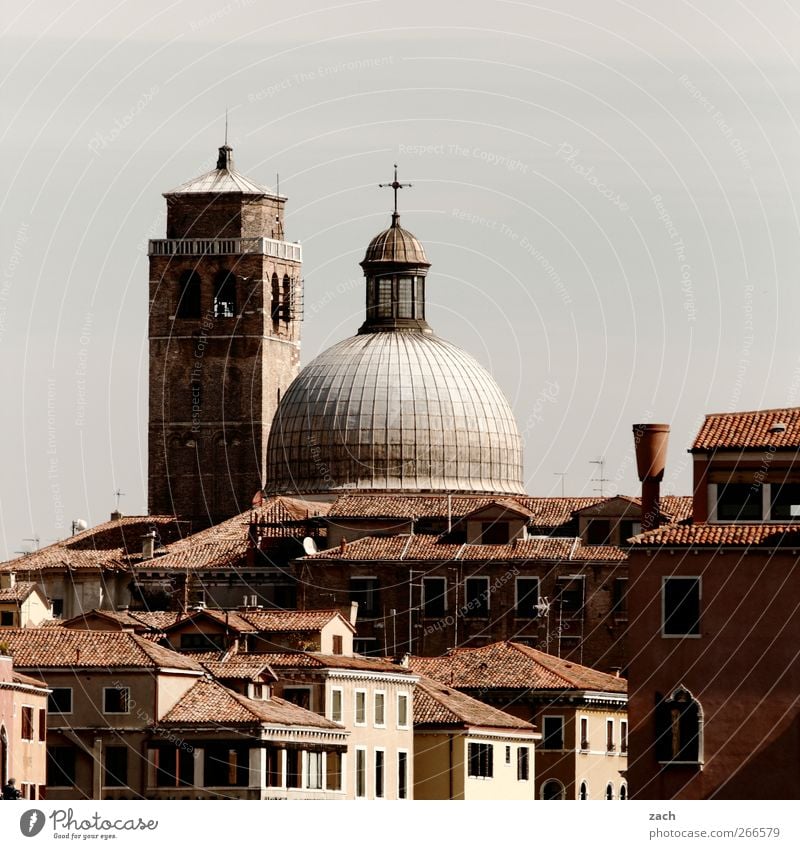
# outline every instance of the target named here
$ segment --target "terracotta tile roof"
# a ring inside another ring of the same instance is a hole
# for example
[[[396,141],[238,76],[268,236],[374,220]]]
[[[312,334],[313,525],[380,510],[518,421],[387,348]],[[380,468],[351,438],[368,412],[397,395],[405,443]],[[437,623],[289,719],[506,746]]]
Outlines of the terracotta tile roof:
[[[18,573],[36,573],[49,570],[72,570],[95,569],[114,571],[126,570],[133,563],[141,560],[142,536],[155,528],[163,543],[167,544],[180,537],[180,526],[173,516],[132,516],[106,522],[13,560],[0,564],[0,571],[14,571]]]
[[[785,547],[800,548],[800,524],[779,525],[763,523],[755,524],[715,524],[699,523],[701,524],[665,525],[632,538],[631,544],[635,546],[707,546],[711,547],[728,546],[746,546]]]
[[[228,659],[222,660],[216,659],[212,660],[206,659],[200,661],[205,669],[214,677],[223,680],[266,681],[270,680],[275,681],[277,677],[269,665],[259,658],[252,658],[246,655],[234,655]]]
[[[409,656],[409,669],[459,689],[513,689],[562,691],[581,690],[620,693],[627,693],[627,683],[624,679],[562,659],[515,642],[497,642],[484,647],[455,649],[440,657]]]
[[[12,670],[12,681],[16,683],[28,686],[34,686],[43,689],[47,689],[47,685],[43,680],[25,675],[14,670]]]
[[[524,730],[531,732],[535,731],[534,725],[477,700],[459,691],[430,678],[421,677],[414,690],[413,707],[414,727],[448,726]]]
[[[183,614],[173,611],[148,611],[126,610],[115,611],[98,609],[93,609],[84,614],[76,616],[61,623],[65,628],[84,628],[93,618],[97,617],[118,625],[120,629],[131,628],[137,633],[160,632],[169,625],[174,623]]]
[[[32,594],[37,587],[36,582],[23,581],[15,582],[15,586],[10,588],[0,588],[0,603],[22,603]]]
[[[302,561],[318,560],[375,561],[426,561],[447,562],[456,561],[487,562],[497,560],[510,561],[553,560],[590,561],[624,561],[628,555],[617,546],[584,546],[578,538],[539,537],[526,540],[517,540],[504,545],[470,545],[442,541],[440,537],[432,535],[398,535],[390,537],[364,537],[345,544],[343,552],[340,546],[301,558]]]
[[[712,449],[748,449],[769,447],[789,449],[800,449],[800,408],[773,409],[734,413],[719,413],[706,415],[704,422],[692,445],[691,451],[704,451]],[[781,431],[769,432],[776,425],[785,425]]]
[[[681,521],[691,517],[693,510],[693,496],[686,496],[664,495],[661,498],[661,511],[662,515],[669,517],[675,522]]]
[[[342,616],[340,611],[336,609],[298,610],[268,610],[248,610],[241,613],[242,618],[249,623],[252,629],[260,633],[271,632],[292,632],[299,631],[320,630],[333,620],[339,618],[355,633],[355,628]]]
[[[370,658],[359,656],[330,655],[314,652],[282,652],[251,654],[244,655],[244,657],[262,659],[274,669],[313,668],[323,669],[328,668],[372,671],[399,674],[413,674],[412,670],[379,658]]]
[[[226,610],[211,608],[203,608],[173,619],[172,623],[164,627],[164,632],[169,633],[177,629],[182,629],[188,627],[195,623],[201,623],[205,620],[210,620],[223,626],[235,634],[254,633],[257,629],[239,612],[235,610]]]
[[[320,728],[343,731],[342,726],[298,706],[275,697],[268,700],[253,700],[236,693],[214,680],[203,678],[190,689],[163,718],[160,724],[199,724],[252,725],[265,723],[273,725]]]
[[[69,629],[27,628],[3,630],[2,639],[8,644],[16,666],[27,669],[38,668],[105,668],[127,667],[156,669],[161,668],[171,668],[202,671],[202,667],[194,660],[165,648],[130,632],[73,630]]]

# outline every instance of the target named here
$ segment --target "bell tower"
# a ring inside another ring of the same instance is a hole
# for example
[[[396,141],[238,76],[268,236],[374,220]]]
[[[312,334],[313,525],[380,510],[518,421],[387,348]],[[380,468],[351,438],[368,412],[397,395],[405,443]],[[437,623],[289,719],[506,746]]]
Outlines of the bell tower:
[[[286,198],[249,180],[234,168],[231,147],[221,146],[216,168],[164,194],[167,204],[167,238],[149,241],[149,456],[148,509],[151,514],[172,514],[191,521],[194,530],[220,521],[246,510],[263,483],[268,435],[277,404],[298,371],[302,311],[301,246],[284,240],[284,210]]]

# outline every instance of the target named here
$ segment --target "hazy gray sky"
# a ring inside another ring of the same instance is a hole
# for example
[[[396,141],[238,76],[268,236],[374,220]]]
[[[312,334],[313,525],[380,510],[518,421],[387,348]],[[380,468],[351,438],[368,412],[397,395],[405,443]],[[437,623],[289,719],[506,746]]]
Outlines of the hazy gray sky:
[[[552,2],[350,2],[234,0],[227,2],[40,2],[19,3],[4,19],[0,72],[2,123],[0,318],[2,465],[0,556],[68,534],[74,517],[99,523],[111,512],[118,487],[126,514],[146,510],[147,238],[164,235],[164,191],[212,167],[228,107],[235,160],[241,171],[288,194],[287,239],[303,241],[305,256],[304,361],[358,328],[364,307],[359,262],[368,239],[386,224],[391,197],[375,185],[390,178],[393,161],[415,186],[401,194],[402,222],[423,241],[431,259],[429,319],[439,334],[468,350],[490,368],[512,402],[526,443],[526,478],[531,494],[558,494],[563,470],[568,494],[592,494],[597,457],[606,457],[607,491],[637,492],[629,426],[639,420],[668,421],[674,426],[667,478],[673,492],[690,492],[687,448],[703,412],[795,405],[800,394],[800,336],[798,332],[800,237],[795,195],[800,182],[800,11],[783,2]]]

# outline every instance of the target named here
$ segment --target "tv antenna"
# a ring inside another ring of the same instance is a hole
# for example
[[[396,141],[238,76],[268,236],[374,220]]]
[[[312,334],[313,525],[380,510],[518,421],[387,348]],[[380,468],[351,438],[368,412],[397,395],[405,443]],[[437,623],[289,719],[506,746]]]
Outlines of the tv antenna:
[[[566,472],[555,472],[554,475],[561,477],[561,496],[564,497],[565,493],[565,482]]]
[[[120,500],[122,496],[127,495],[121,489],[117,489],[114,493],[116,501],[116,511],[119,512]]]
[[[604,484],[611,481],[604,476],[605,460],[602,456],[599,459],[590,461],[590,463],[599,466],[599,477],[593,478],[591,480],[600,485],[594,488],[595,491],[599,491],[600,496],[604,498]]]

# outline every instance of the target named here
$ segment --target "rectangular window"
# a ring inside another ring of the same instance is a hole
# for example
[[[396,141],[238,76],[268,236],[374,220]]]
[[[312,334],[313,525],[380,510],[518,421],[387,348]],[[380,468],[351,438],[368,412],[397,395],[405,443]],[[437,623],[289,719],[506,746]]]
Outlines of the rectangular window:
[[[384,798],[385,792],[385,752],[382,750],[375,750],[375,798]]]
[[[517,750],[517,781],[528,781],[530,776],[529,773],[529,751],[528,747],[519,747]]]
[[[413,318],[413,297],[414,277],[400,277],[398,280],[398,318]]]
[[[564,722],[563,717],[557,716],[547,716],[543,718],[543,732],[542,749],[559,750],[564,749]]]
[[[48,709],[51,714],[71,714],[72,710],[73,692],[72,688],[64,687],[54,687],[48,697]]]
[[[442,577],[425,577],[422,582],[423,590],[423,606],[424,616],[430,618],[439,618],[445,615],[447,610],[446,587],[446,579]]]
[[[490,609],[489,588],[489,579],[484,577],[473,577],[467,579],[465,583],[465,603],[463,609],[464,617],[481,618],[488,618]]]
[[[326,758],[326,790],[340,791],[342,788],[342,754],[337,751],[332,751],[327,753]]]
[[[392,318],[392,278],[389,279],[382,279],[378,280],[378,293],[377,314],[378,318]]]
[[[615,578],[612,587],[612,614],[619,619],[627,619],[627,600],[626,596],[628,583],[628,578]]]
[[[40,742],[46,741],[47,731],[47,711],[43,708],[38,711],[39,716],[38,729],[38,738]]]
[[[366,750],[359,747],[356,751],[355,765],[356,775],[356,798],[366,798]]]
[[[104,750],[104,777],[103,779],[105,787],[125,787],[128,783],[128,746],[107,746]]]
[[[164,746],[152,750],[152,755],[156,768],[156,787],[175,787],[194,786],[194,757],[192,748],[181,746]]]
[[[581,750],[587,750],[590,748],[588,732],[588,717],[580,717],[580,746]]]
[[[614,727],[614,723],[613,719],[608,719],[606,723],[607,733],[606,747],[608,752],[611,752],[615,751]]]
[[[700,615],[701,581],[700,577],[663,577],[662,585],[663,636],[700,636]]]
[[[359,617],[366,616],[374,616],[378,614],[379,610],[379,590],[378,579],[375,577],[352,577],[349,582],[350,596],[350,600],[358,602],[359,606]]]
[[[286,776],[287,788],[298,789],[302,788],[302,751],[298,749],[286,749],[287,776]]]
[[[511,761],[511,746],[506,746],[505,749],[505,763],[510,765]]]
[[[129,711],[129,704],[130,692],[128,687],[119,687],[103,688],[103,709],[105,714],[127,714]]]
[[[574,615],[582,612],[584,604],[584,581],[582,575],[559,577],[557,580],[557,592],[558,596],[557,603],[561,612]]]
[[[518,577],[516,580],[516,598],[515,615],[519,618],[534,619],[539,617],[539,610],[537,606],[539,602],[540,590],[540,586],[539,579],[535,577]]]
[[[794,521],[800,519],[800,484],[785,483],[781,485],[772,484],[770,488],[770,516],[771,520]]]
[[[619,546],[627,546],[627,540],[641,533],[641,522],[632,520],[620,520],[619,525]]]
[[[407,799],[408,795],[407,786],[408,788],[408,753],[404,751],[398,751],[398,799]]]
[[[398,728],[408,728],[408,694],[402,693],[397,695],[397,722]]]
[[[52,614],[54,618],[61,618],[63,615],[64,606],[64,602],[63,598],[54,598],[51,600],[52,608]]]
[[[381,727],[385,726],[385,693],[381,692],[376,692],[374,695],[374,722],[375,726]]]
[[[468,745],[468,776],[472,777],[487,778],[493,778],[493,745],[488,743],[474,743],[470,742]]]
[[[23,740],[30,741],[34,740],[34,730],[33,707],[23,706],[21,714],[21,736]]]
[[[249,786],[249,748],[245,745],[229,745],[223,742],[207,745],[204,751],[204,787]],[[287,750],[288,761],[299,752]],[[287,765],[287,772],[291,769]]]
[[[307,781],[306,783],[307,789],[318,790],[322,789],[322,780],[323,776],[322,769],[322,752],[307,752]]]
[[[333,635],[332,642],[333,655],[343,655],[343,639],[342,635]]]
[[[593,519],[588,522],[586,534],[587,545],[605,545],[610,544],[611,534],[611,524],[610,520],[602,519]]]
[[[311,690],[307,687],[285,687],[283,693],[283,698],[287,701],[292,703],[307,710],[311,710]]]
[[[366,725],[366,691],[358,690],[355,693],[355,725]]]
[[[763,514],[762,491],[762,484],[746,484],[732,483],[730,484],[719,484],[717,488],[717,502],[716,519],[724,521],[761,521]]]
[[[343,691],[337,688],[331,690],[331,698],[330,719],[335,722],[342,722],[343,710]]]
[[[5,627],[13,627],[15,624],[15,616],[13,611],[0,611],[0,626]]]
[[[481,523],[481,544],[490,545],[504,545],[508,543],[510,534],[508,521],[491,521]]]
[[[75,783],[76,749],[72,746],[55,746],[47,748],[47,785],[51,787],[72,787]]]
[[[626,753],[628,749],[628,722],[625,720],[620,720],[620,752]]]

